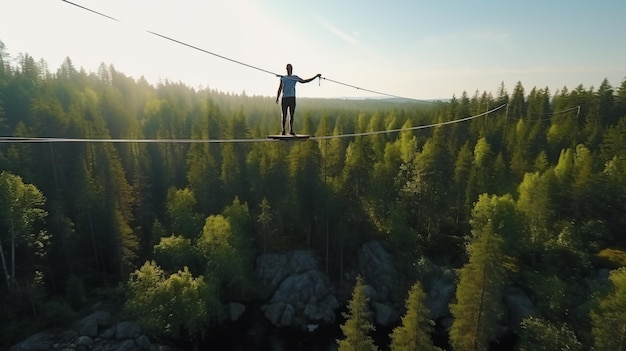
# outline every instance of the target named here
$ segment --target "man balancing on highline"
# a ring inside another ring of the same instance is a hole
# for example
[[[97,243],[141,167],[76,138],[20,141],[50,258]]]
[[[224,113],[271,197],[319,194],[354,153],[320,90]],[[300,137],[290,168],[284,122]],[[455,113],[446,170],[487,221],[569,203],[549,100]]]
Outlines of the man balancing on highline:
[[[285,135],[285,125],[288,109],[290,114],[289,134],[294,136],[296,135],[293,130],[294,116],[296,105],[296,99],[295,86],[297,82],[302,83],[308,83],[321,76],[319,73],[313,77],[308,79],[304,79],[292,74],[293,68],[291,64],[287,64],[286,68],[287,72],[287,76],[280,76],[280,83],[277,94],[276,103],[278,104],[282,91],[282,98],[281,102],[282,112],[282,130],[281,135]]]

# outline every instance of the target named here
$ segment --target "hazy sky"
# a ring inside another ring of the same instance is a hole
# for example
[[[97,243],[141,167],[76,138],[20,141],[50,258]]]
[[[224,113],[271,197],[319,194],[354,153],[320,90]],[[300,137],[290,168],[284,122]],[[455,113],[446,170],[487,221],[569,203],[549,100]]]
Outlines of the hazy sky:
[[[151,84],[167,79],[194,87],[207,87],[225,92],[275,96],[278,85],[277,77],[149,34],[147,29],[208,51],[272,72],[283,74],[287,63],[293,63],[294,73],[306,79],[319,72],[327,78],[363,88],[416,99],[449,98],[467,91],[470,96],[477,90],[495,93],[502,82],[510,94],[519,80],[528,93],[533,87],[548,87],[552,93],[565,86],[572,89],[582,84],[587,88],[598,87],[605,77],[616,88],[626,77],[626,0],[537,0],[515,1],[327,0],[301,1],[271,0],[106,0],[76,0],[72,2],[116,18],[118,23],[58,0],[0,0],[0,39],[13,59],[23,52],[46,62],[53,73],[68,56],[76,67],[95,73],[101,63],[110,64],[125,75],[137,78],[144,76]],[[298,96],[315,97],[347,97],[374,96],[370,93],[322,80],[320,86],[317,81],[297,86]]]

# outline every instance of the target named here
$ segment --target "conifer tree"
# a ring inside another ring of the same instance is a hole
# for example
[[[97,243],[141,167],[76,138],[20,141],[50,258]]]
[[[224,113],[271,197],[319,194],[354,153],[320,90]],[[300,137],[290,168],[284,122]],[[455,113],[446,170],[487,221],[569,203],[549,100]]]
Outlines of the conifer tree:
[[[624,312],[626,309],[626,268],[621,268],[611,272],[609,278],[612,284],[612,288],[608,295],[597,298],[597,307],[591,312],[592,326],[592,331],[594,339],[594,345],[596,350],[626,350],[626,315]]]
[[[425,304],[426,298],[427,297],[418,281],[410,289],[406,302],[406,312],[402,319],[401,325],[395,328],[390,336],[391,340],[390,351],[407,351],[411,350],[430,351],[442,350],[434,345],[430,335],[432,331],[434,323],[430,318],[428,309]]]
[[[460,280],[457,287],[456,298],[457,302],[451,305],[451,311],[455,319],[450,330],[450,339],[454,349],[460,351],[475,351],[488,350],[490,340],[494,338],[497,321],[502,311],[500,291],[503,284],[504,270],[502,266],[503,256],[502,252],[503,240],[498,232],[508,225],[497,218],[496,213],[500,201],[496,196],[490,197],[486,194],[482,194],[475,206],[472,216],[472,228],[473,239],[468,248],[469,261],[460,271]]]
[[[559,328],[545,320],[538,318],[530,317],[523,320],[521,324],[521,334],[520,341],[517,347],[518,351],[544,351],[561,350],[582,351],[582,345],[573,332],[565,323]]]
[[[375,330],[372,320],[372,316],[369,307],[369,299],[366,295],[365,290],[365,283],[362,277],[358,275],[351,299],[348,306],[349,312],[344,314],[346,320],[341,329],[345,337],[344,339],[338,341],[338,351],[363,351],[378,350],[369,334],[370,332]]]
[[[473,152],[470,147],[469,143],[466,142],[459,151],[455,162],[454,173],[454,181],[456,186],[457,202],[458,211],[456,221],[458,223],[467,220],[470,214],[471,208],[471,202],[466,202],[466,195],[469,176],[472,168],[473,156]]]
[[[202,216],[194,212],[194,207],[196,203],[195,197],[189,188],[179,189],[172,187],[168,190],[166,202],[166,208],[170,223],[171,231],[175,234],[179,234],[187,238],[194,238],[199,235],[202,227]]]
[[[215,159],[211,152],[210,145],[197,143],[190,146],[189,152],[187,154],[187,161],[188,167],[187,178],[190,189],[195,196],[198,203],[198,207],[202,213],[211,213],[217,210],[217,200],[220,188],[219,173]],[[209,138],[209,131],[200,130],[194,133],[193,137],[202,138]]]
[[[8,289],[11,290],[17,287],[17,277],[26,274],[32,277],[37,269],[42,269],[37,267],[17,267],[17,264],[26,265],[30,257],[31,261],[36,257],[43,257],[46,253],[46,246],[49,238],[45,232],[34,233],[35,225],[46,217],[47,213],[43,208],[45,201],[45,197],[35,185],[24,183],[21,177],[7,172],[0,172],[0,254],[3,271]]]
[[[414,180],[419,184],[420,194],[419,214],[422,218],[424,228],[430,235],[440,233],[440,228],[448,219],[447,217],[449,209],[450,196],[454,188],[449,187],[453,180],[452,176],[454,169],[453,159],[447,150],[445,132],[439,128],[433,132],[433,135],[424,145],[421,153],[416,156],[415,165],[418,171]]]

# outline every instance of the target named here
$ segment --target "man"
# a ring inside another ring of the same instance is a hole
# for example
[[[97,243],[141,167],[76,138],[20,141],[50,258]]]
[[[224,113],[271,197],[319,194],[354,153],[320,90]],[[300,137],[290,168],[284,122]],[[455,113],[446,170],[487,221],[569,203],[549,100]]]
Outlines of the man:
[[[316,78],[321,77],[319,73],[313,77],[308,79],[304,79],[292,74],[293,68],[291,64],[287,64],[286,68],[287,72],[287,76],[280,76],[280,84],[278,89],[276,103],[278,104],[282,91],[282,98],[281,102],[282,112],[282,130],[281,135],[285,135],[285,126],[287,111],[289,110],[290,119],[289,130],[290,130],[289,134],[296,135],[293,130],[294,116],[296,104],[296,99],[295,86],[297,82],[302,83],[306,83],[310,82]]]

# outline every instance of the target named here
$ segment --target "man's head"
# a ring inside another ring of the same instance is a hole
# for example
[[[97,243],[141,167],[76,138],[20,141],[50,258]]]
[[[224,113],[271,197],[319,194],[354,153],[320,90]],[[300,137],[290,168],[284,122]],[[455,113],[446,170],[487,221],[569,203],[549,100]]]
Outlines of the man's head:
[[[291,64],[287,64],[286,68],[288,76],[289,75],[291,75],[293,70],[293,68]]]

